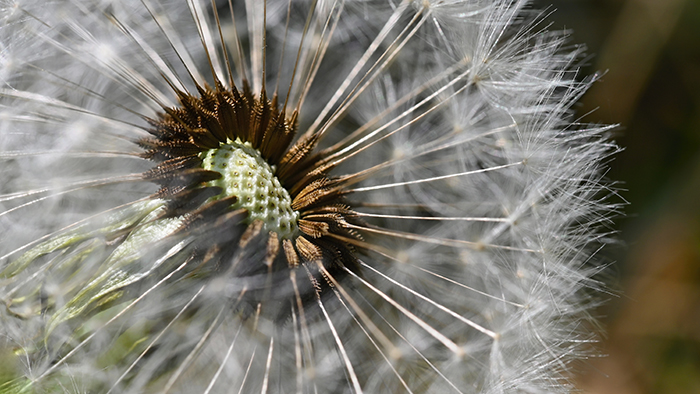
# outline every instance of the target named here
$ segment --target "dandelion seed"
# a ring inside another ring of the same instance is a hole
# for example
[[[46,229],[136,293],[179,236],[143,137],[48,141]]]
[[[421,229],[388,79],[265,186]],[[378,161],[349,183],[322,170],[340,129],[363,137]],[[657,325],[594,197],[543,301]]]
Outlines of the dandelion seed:
[[[525,1],[495,0],[415,1],[411,0],[125,1],[58,1],[6,0],[0,2],[0,225],[5,236],[0,242],[0,351],[3,392],[482,393],[569,392],[568,365],[586,355],[586,344],[594,340],[587,311],[593,302],[585,293],[598,269],[591,261],[601,241],[600,229],[615,212],[601,177],[604,160],[617,148],[605,138],[608,128],[573,123],[571,107],[595,78],[578,81],[574,65],[582,51],[564,47],[565,35],[543,29]]]

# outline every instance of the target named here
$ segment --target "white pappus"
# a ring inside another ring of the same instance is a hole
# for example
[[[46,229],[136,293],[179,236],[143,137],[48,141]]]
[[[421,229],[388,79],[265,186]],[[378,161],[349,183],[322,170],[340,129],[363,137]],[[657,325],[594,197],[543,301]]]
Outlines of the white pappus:
[[[589,313],[600,285],[592,278],[603,268],[595,259],[617,210],[603,176],[606,160],[618,149],[608,138],[609,127],[577,123],[572,107],[594,80],[576,75],[583,49],[566,46],[567,35],[542,27],[542,16],[520,0],[51,0],[0,0],[0,329],[0,392],[338,393],[569,393],[571,364],[588,356],[596,325]]]

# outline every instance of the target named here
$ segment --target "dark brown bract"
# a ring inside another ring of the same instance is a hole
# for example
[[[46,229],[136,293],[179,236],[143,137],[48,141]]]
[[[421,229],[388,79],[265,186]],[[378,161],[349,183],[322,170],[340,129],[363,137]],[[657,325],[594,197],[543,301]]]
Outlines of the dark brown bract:
[[[144,178],[161,186],[157,196],[168,201],[162,217],[181,217],[185,220],[178,234],[196,236],[198,258],[204,259],[202,263],[240,279],[247,279],[241,290],[246,305],[255,308],[265,308],[263,304],[269,300],[279,301],[276,295],[292,303],[294,293],[306,302],[321,297],[328,287],[333,285],[328,277],[339,278],[346,276],[344,266],[357,272],[356,247],[362,244],[360,235],[347,224],[360,224],[352,209],[344,201],[343,179],[328,176],[326,172],[331,168],[324,159],[328,154],[315,152],[317,138],[301,138],[292,144],[297,130],[297,111],[286,117],[284,106],[280,111],[277,96],[268,100],[264,88],[258,97],[253,95],[246,82],[240,92],[235,86],[229,89],[217,82],[215,88],[198,86],[200,98],[178,90],[180,108],[164,108],[158,119],[149,119],[151,137],[138,142],[145,150],[143,156],[158,163],[155,167],[143,174]],[[233,141],[249,143],[274,170],[274,175],[289,194],[292,208],[299,216],[293,236],[285,236],[266,226],[262,220],[250,220],[249,210],[235,207],[240,196],[228,194],[220,187],[211,182],[222,178],[222,173],[203,167],[203,154],[219,148]],[[308,278],[307,286],[280,280],[303,266],[299,276]],[[278,313],[286,314],[291,310],[285,306]],[[304,308],[302,304],[292,308]]]

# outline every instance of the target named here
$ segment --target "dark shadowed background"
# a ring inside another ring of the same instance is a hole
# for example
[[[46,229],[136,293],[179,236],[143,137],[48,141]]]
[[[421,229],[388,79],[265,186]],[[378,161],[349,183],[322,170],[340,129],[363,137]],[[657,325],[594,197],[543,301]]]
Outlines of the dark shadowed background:
[[[592,394],[700,393],[700,0],[538,0],[535,5],[540,8],[550,5],[552,28],[573,30],[573,43],[586,43],[591,56],[582,70],[588,75],[596,71],[608,71],[584,98],[578,114],[596,110],[583,119],[589,122],[620,123],[615,139],[625,150],[611,161],[609,179],[623,181],[621,196],[630,203],[625,209],[627,218],[617,220],[616,228],[624,245],[611,247],[604,253],[612,262],[611,287],[618,295],[597,311],[609,333],[601,346],[607,357],[589,360],[580,369],[578,380],[584,392]]]

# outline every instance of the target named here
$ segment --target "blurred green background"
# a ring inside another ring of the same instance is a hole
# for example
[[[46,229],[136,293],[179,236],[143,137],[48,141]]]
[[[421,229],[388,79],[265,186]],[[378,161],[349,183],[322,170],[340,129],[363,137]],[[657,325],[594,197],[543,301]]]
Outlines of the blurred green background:
[[[609,281],[615,296],[597,311],[608,333],[600,347],[607,356],[589,360],[580,367],[577,379],[583,392],[593,394],[700,393],[700,0],[537,0],[535,6],[539,9],[550,5],[552,28],[573,30],[573,43],[586,43],[591,56],[582,69],[585,74],[607,70],[600,82],[587,93],[578,109],[579,115],[593,111],[583,119],[589,122],[620,123],[614,138],[625,150],[613,158],[608,176],[610,180],[620,180],[621,196],[630,203],[625,208],[626,217],[617,220],[616,227],[624,244],[607,249],[604,256],[614,262]]]

